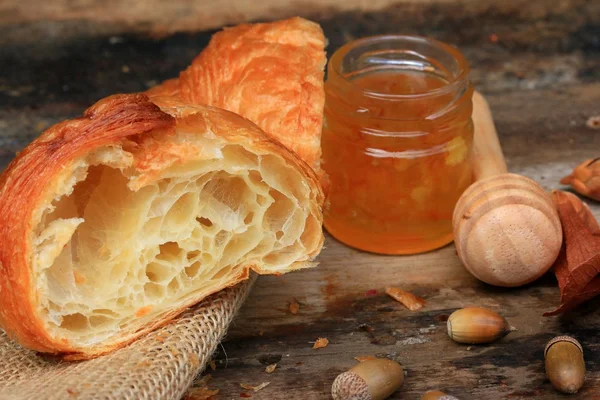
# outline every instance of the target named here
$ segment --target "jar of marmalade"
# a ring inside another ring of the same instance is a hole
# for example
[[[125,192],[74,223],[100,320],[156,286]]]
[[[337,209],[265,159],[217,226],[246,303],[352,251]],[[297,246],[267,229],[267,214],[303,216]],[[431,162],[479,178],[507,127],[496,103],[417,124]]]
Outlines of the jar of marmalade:
[[[473,89],[469,79],[469,68],[464,56],[455,48],[433,39],[409,36],[374,36],[348,43],[333,54],[329,62],[325,87],[326,97],[325,116],[322,140],[323,166],[329,178],[328,200],[325,209],[325,228],[337,239],[355,248],[382,254],[409,254],[428,251],[452,242],[452,212],[459,197],[472,182],[471,152],[473,139],[473,126],[471,118]]]

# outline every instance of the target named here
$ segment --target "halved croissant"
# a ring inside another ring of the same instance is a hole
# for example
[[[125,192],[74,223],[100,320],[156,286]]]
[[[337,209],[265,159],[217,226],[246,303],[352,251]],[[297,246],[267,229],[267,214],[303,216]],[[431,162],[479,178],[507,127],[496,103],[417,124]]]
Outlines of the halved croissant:
[[[265,135],[259,128],[238,115],[215,108],[183,104],[173,98],[154,98],[154,104],[144,95],[116,95],[100,101],[85,112],[84,117],[55,125],[33,142],[9,165],[0,182],[0,256],[2,276],[0,283],[0,323],[4,329],[26,347],[45,352],[75,353],[70,358],[88,358],[124,345],[145,332],[163,324],[204,297],[247,278],[250,269],[263,274],[278,274],[309,266],[323,244],[321,211],[322,195],[315,173],[290,150]]]
[[[43,352],[66,354],[67,359],[84,359],[108,352],[163,324],[207,296],[247,278],[250,269],[262,274],[279,274],[310,266],[323,245],[321,205],[324,197],[316,174],[300,157],[277,140],[302,143],[302,157],[314,166],[318,164],[321,113],[311,114],[319,123],[281,126],[272,123],[270,135],[237,114],[184,99],[177,81],[170,81],[147,94],[109,96],[88,109],[83,117],[52,126],[19,154],[0,177],[0,326],[24,346]],[[281,110],[281,99],[275,95],[250,108],[255,119],[276,121]],[[236,92],[211,85],[211,94],[222,99],[221,107],[234,108]],[[313,69],[323,67],[321,61],[279,83],[293,88],[303,76],[319,76]],[[242,53],[247,55],[231,61],[228,68],[235,69],[266,53]],[[313,82],[317,87],[300,86],[322,100],[322,82]],[[288,56],[277,52],[278,47],[268,46],[272,59]],[[241,76],[237,85],[258,85],[259,74],[245,84]],[[312,29],[303,39],[320,36]],[[296,108],[304,109],[305,97],[300,98]],[[269,38],[275,31],[266,28],[262,33]],[[297,51],[313,53],[301,44]],[[222,68],[219,62],[205,68]]]

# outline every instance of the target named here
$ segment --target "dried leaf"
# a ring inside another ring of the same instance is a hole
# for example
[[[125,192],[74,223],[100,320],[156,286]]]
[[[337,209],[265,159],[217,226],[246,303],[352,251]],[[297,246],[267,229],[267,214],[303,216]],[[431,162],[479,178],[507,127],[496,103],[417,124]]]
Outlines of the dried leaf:
[[[368,361],[369,360],[373,360],[377,359],[377,357],[369,355],[362,355],[364,356],[360,356],[354,357],[354,359],[360,362]]]
[[[270,364],[272,365],[268,365],[265,369],[265,372],[270,374],[270,373],[274,372],[277,366],[277,364]]]
[[[600,201],[600,158],[593,159],[588,159],[576,167],[570,175],[563,178],[559,183],[571,185],[574,190],[580,194],[591,198]]]
[[[241,387],[247,390],[252,390],[255,392],[257,392],[263,389],[269,385],[271,383],[269,382],[264,382],[257,386],[253,386],[248,384],[243,384],[245,383],[240,384]]]
[[[313,346],[313,349],[326,348],[329,343],[328,339],[326,338],[318,338],[315,342]]]
[[[300,304],[294,299],[289,305],[289,310],[291,314],[295,315],[298,313],[300,306]]]
[[[557,208],[562,224],[564,239],[563,246],[554,265],[554,270],[559,286],[561,294],[561,304],[556,310],[542,314],[546,316],[550,316],[565,312],[594,297],[600,293],[600,280],[597,276],[600,272],[600,229],[589,208],[578,198],[572,194],[560,191],[552,192],[552,198]]]
[[[576,212],[578,217],[581,218],[592,233],[600,232],[600,226],[590,210],[589,206],[573,193],[566,192],[562,192],[571,203]]]
[[[214,360],[211,360],[209,363],[209,367],[210,365],[211,370],[215,371],[216,369],[216,364]]]
[[[555,310],[551,312],[547,312],[542,315],[545,316],[552,316],[567,312],[578,306],[583,303],[597,296],[600,292],[600,276],[597,276],[589,283],[578,293],[574,295],[565,303],[561,302],[561,305]]]
[[[426,303],[424,299],[409,292],[400,289],[395,287],[387,287],[385,293],[387,294],[395,300],[403,304],[407,308],[412,311],[416,311],[422,308]]]

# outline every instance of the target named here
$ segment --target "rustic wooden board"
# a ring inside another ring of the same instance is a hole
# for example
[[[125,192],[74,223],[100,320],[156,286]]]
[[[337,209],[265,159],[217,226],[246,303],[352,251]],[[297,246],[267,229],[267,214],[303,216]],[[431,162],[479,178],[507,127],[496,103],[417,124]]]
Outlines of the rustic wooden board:
[[[532,177],[549,189],[561,187],[557,181],[583,159],[599,156],[600,133],[585,126],[588,117],[600,114],[600,2],[580,0],[546,1],[540,0],[476,1],[472,0],[416,1],[281,2],[267,1],[259,8],[247,7],[253,2],[191,2],[135,2],[139,6],[128,8],[112,1],[104,8],[82,0],[38,3],[0,1],[0,167],[4,167],[16,153],[50,124],[78,114],[91,103],[108,94],[143,90],[178,73],[207,44],[211,31],[195,31],[249,19],[266,19],[300,14],[320,21],[330,41],[329,52],[355,37],[380,33],[416,33],[435,37],[460,46],[473,66],[472,80],[490,102],[510,170]],[[318,268],[279,277],[261,277],[233,326],[222,351],[217,356],[212,385],[220,389],[220,399],[240,398],[240,383],[272,382],[266,389],[250,395],[257,399],[326,399],[334,376],[355,364],[355,355],[382,355],[401,361],[408,373],[405,386],[393,399],[418,399],[426,389],[441,388],[463,399],[560,399],[544,377],[542,352],[545,342],[556,334],[569,333],[580,339],[586,349],[588,377],[583,393],[570,398],[589,399],[600,396],[600,351],[598,301],[592,301],[567,317],[545,318],[540,314],[556,305],[559,293],[552,275],[520,289],[497,289],[478,282],[462,268],[451,246],[424,255],[403,257],[378,256],[351,250],[328,237]],[[444,320],[454,309],[468,305],[488,306],[502,313],[520,330],[494,345],[470,347],[454,344],[446,337]],[[410,312],[381,293],[386,285],[396,285],[427,298],[427,306],[420,312]],[[328,337],[329,347],[312,351],[312,343],[317,337]],[[232,4],[250,11],[234,15],[218,14]],[[274,374],[264,373],[265,362],[280,360]],[[289,313],[288,304],[295,299],[301,304],[297,316]],[[600,217],[600,205],[591,203],[595,214]],[[281,6],[276,13],[269,6],[276,3]],[[378,292],[372,296],[364,295],[373,289]]]
[[[569,316],[554,318],[541,317],[541,313],[557,305],[558,291],[554,278],[550,275],[527,287],[516,289],[495,288],[481,283],[468,274],[457,259],[453,246],[422,255],[401,257],[379,256],[353,250],[328,237],[319,268],[279,277],[260,277],[250,297],[232,326],[224,351],[218,355],[217,371],[212,372],[214,383],[227,399],[239,396],[241,382],[260,383],[265,380],[272,384],[254,397],[265,399],[307,398],[324,400],[335,376],[356,363],[353,357],[361,355],[376,355],[390,357],[402,363],[409,370],[404,389],[391,398],[416,400],[425,390],[441,388],[463,399],[547,399],[560,398],[545,378],[543,363],[543,349],[546,342],[555,335],[572,334],[584,343],[589,374],[584,392],[573,398],[589,399],[600,395],[599,349],[600,317],[596,311],[600,301],[593,301]],[[563,94],[552,90],[490,95],[488,99],[495,113],[510,169],[535,179],[548,189],[563,188],[557,181],[581,159],[595,156],[600,145],[600,134],[584,126],[587,116],[600,111],[600,84],[567,89]],[[455,344],[447,337],[445,319],[453,310],[469,305],[486,306],[503,314],[519,331],[492,345],[471,347]],[[393,284],[428,299],[426,308],[412,313],[385,295],[382,289]],[[265,374],[262,362],[268,354],[282,358],[274,374]],[[326,349],[312,350],[311,342],[318,337],[327,337],[331,343]],[[295,299],[301,304],[298,315],[291,315],[287,305]],[[591,203],[595,215],[600,218],[600,205]],[[365,295],[372,289],[378,290],[375,296]],[[531,112],[526,114],[522,111],[529,103]],[[374,330],[368,333],[362,325],[370,326]]]

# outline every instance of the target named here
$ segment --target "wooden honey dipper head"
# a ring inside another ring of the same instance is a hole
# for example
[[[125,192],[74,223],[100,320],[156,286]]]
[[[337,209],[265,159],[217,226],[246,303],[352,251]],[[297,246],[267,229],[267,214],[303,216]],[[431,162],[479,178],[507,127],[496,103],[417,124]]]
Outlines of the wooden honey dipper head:
[[[457,253],[466,268],[477,278],[492,285],[511,287],[523,285],[533,281],[545,273],[556,260],[562,244],[562,230],[560,220],[550,197],[536,182],[520,175],[506,173],[491,176],[476,182],[467,189],[459,200],[455,208],[453,218],[453,229]]]

